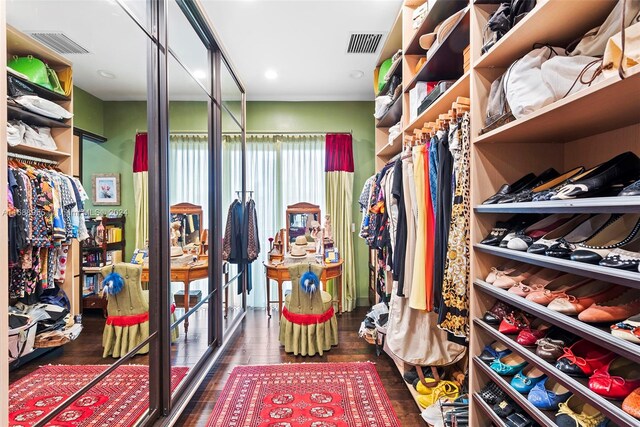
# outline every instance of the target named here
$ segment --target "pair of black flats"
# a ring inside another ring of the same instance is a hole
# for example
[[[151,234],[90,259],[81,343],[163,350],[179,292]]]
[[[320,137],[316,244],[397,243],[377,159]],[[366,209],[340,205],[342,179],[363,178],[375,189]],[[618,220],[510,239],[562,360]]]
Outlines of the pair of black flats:
[[[583,167],[576,167],[562,174],[551,168],[536,176],[532,173],[527,174],[512,184],[505,184],[501,186],[497,193],[485,200],[482,204],[495,204],[552,200],[566,200],[580,197],[609,196],[635,196],[640,195],[640,158],[632,152],[625,152],[588,170]]]

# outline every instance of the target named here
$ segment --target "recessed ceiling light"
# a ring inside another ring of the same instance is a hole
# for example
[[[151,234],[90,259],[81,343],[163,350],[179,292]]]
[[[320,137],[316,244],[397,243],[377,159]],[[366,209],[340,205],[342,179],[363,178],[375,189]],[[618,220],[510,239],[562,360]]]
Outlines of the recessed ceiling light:
[[[272,80],[276,79],[278,76],[277,70],[269,69],[265,71],[265,78]]]
[[[359,79],[363,77],[364,75],[364,73],[362,71],[358,70],[354,70],[350,72],[349,76],[354,79]]]
[[[203,79],[207,77],[207,73],[204,70],[198,69],[193,72],[194,77],[198,79]]]
[[[105,70],[97,70],[97,73],[101,76],[105,78],[111,79],[115,79],[116,78],[115,74],[112,73]]]

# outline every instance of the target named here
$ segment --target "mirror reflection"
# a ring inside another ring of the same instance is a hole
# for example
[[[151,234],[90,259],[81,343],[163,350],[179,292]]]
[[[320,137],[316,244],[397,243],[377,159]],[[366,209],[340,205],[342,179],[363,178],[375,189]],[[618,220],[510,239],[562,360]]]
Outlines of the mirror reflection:
[[[149,369],[150,297],[156,290],[147,288],[143,272],[144,253],[154,236],[148,236],[147,87],[147,63],[149,39],[118,2],[105,0],[88,1],[7,1],[7,53],[11,88],[8,103],[11,140],[7,149],[18,192],[13,200],[28,200],[23,207],[25,215],[13,217],[29,227],[30,235],[21,245],[11,266],[9,406],[9,425],[35,425],[69,397],[130,352],[134,355],[87,393],[80,412],[77,405],[64,410],[45,425],[68,425],[80,422],[87,425],[103,425],[104,407],[119,407],[119,417],[135,425],[149,407]],[[126,2],[135,9],[135,16],[146,23],[146,3],[135,0]],[[185,372],[175,371],[177,384]],[[130,262],[140,254],[140,263]],[[47,106],[38,112],[35,105]]]

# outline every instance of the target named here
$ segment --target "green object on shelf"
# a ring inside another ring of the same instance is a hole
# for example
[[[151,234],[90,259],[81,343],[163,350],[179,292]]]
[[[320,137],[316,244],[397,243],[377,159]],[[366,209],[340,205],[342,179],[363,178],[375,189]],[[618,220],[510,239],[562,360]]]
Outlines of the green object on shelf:
[[[386,77],[391,67],[392,63],[393,63],[392,58],[389,58],[382,63],[380,67],[379,75],[378,80],[378,93],[382,90],[385,85],[386,81]]]
[[[8,62],[7,66],[23,74],[33,83],[46,88],[50,90],[54,89],[50,82],[48,72],[48,68],[43,61],[30,55],[23,57],[14,57]]]

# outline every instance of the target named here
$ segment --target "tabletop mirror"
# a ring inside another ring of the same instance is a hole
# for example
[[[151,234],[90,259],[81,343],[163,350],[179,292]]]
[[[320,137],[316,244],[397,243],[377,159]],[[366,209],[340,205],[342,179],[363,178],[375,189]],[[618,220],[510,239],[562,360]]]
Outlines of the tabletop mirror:
[[[320,224],[321,212],[319,206],[309,203],[303,202],[287,206],[286,214],[287,240],[287,250],[290,246],[295,241],[296,237],[302,236],[306,236],[309,243],[314,242],[313,234],[312,225],[314,221]]]
[[[202,223],[203,211],[201,206],[188,203],[181,203],[170,206],[171,247],[181,247],[184,253],[200,255],[201,251],[202,237],[207,231],[202,229]]]

